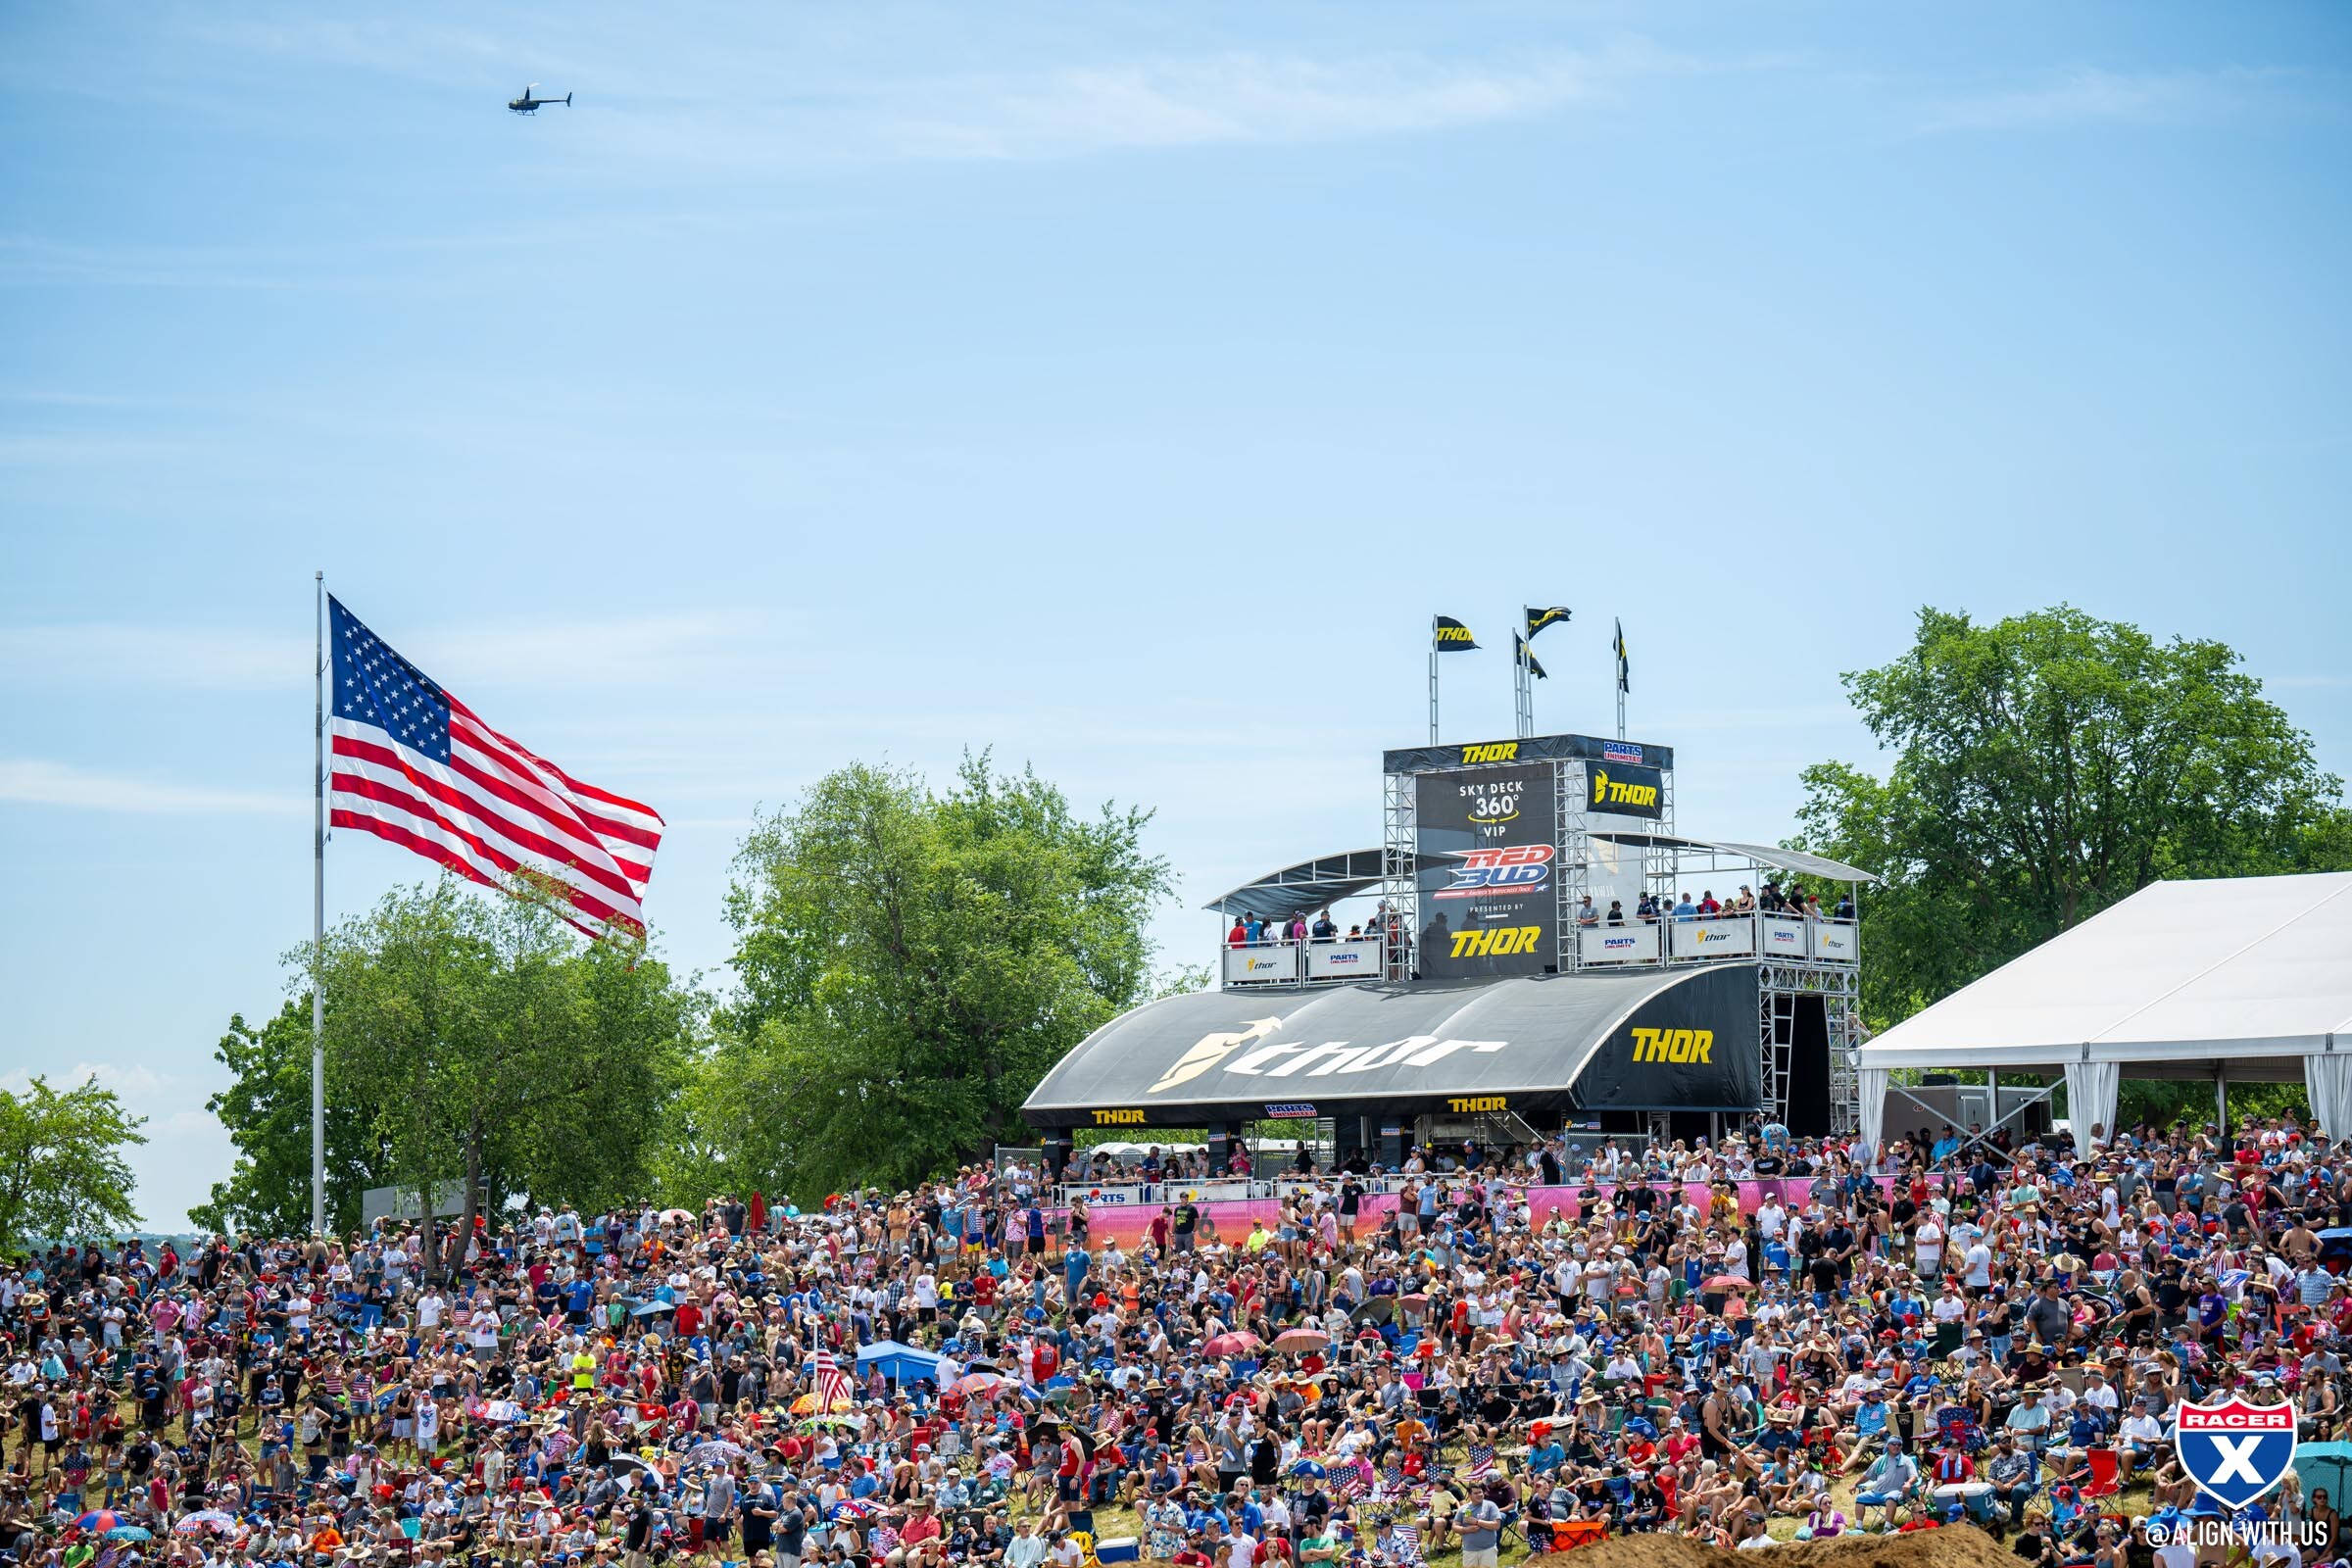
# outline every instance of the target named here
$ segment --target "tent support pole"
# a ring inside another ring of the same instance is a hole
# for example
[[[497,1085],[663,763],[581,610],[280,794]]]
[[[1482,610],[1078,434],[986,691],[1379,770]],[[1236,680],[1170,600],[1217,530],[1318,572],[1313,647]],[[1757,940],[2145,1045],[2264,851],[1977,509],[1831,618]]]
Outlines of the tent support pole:
[[[1987,1142],[1991,1134],[2034,1104],[2048,1101],[2054,1094],[2058,1084],[2053,1083],[2038,1088],[2008,1114],[2001,1116],[1982,1133],[1965,1137],[1960,1144],[1960,1151],[1965,1151],[1975,1145]],[[1888,1093],[1899,1096],[1933,1116],[1940,1116],[1944,1112],[1914,1096],[1904,1086],[1888,1083]],[[2009,1154],[2004,1156],[2017,1163],[2020,1156]]]

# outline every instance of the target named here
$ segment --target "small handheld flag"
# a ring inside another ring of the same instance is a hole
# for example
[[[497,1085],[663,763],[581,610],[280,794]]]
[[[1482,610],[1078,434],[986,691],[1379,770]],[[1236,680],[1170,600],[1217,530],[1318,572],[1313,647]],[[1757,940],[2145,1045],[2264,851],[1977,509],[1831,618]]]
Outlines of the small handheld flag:
[[[1567,621],[1572,615],[1571,609],[1564,607],[1552,607],[1540,609],[1533,607],[1525,607],[1526,636],[1532,641],[1534,636],[1550,624]]]

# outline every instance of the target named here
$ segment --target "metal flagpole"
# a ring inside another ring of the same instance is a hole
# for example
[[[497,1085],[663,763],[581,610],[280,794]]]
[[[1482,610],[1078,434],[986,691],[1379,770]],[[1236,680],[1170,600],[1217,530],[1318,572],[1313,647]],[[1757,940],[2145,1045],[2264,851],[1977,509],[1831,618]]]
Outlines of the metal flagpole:
[[[1616,710],[1617,738],[1622,741],[1626,736],[1626,708],[1627,668],[1621,617],[1614,620],[1614,654],[1613,682],[1616,688]]]
[[[1429,744],[1434,747],[1439,743],[1439,674],[1438,616],[1433,613],[1429,644]]]
[[[1517,734],[1524,738],[1532,735],[1532,646],[1523,635],[1514,633],[1515,667],[1514,672],[1515,725]]]
[[[323,634],[323,571],[315,572],[316,594],[315,699],[314,961],[312,1017],[314,1034],[312,1059],[312,1215],[315,1236],[325,1231],[325,1120],[322,970],[323,952],[324,846],[326,841],[323,691],[325,661]]]

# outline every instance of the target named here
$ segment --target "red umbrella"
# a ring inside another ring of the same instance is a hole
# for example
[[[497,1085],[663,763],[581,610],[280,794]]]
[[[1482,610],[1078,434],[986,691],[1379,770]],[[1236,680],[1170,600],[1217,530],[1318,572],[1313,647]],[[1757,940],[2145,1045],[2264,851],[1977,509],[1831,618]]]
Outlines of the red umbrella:
[[[1202,1346],[1202,1354],[1209,1359],[1244,1356],[1260,1348],[1261,1342],[1254,1334],[1245,1330],[1223,1333],[1210,1339]]]
[[[1732,1291],[1741,1291],[1752,1288],[1752,1282],[1742,1277],[1723,1274],[1704,1279],[1701,1289],[1707,1292]]]
[[[1322,1331],[1301,1327],[1292,1327],[1278,1334],[1272,1346],[1278,1351],[1289,1353],[1315,1351],[1327,1348],[1330,1342],[1329,1336]]]

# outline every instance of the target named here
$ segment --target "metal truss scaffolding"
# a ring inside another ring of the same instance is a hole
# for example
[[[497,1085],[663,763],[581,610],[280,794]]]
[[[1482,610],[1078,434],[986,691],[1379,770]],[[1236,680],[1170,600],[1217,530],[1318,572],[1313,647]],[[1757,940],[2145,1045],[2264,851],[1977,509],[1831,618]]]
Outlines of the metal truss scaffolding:
[[[1860,1041],[1858,972],[1853,966],[1766,960],[1758,965],[1760,1065],[1768,1118],[1787,1124],[1789,1108],[1789,1085],[1796,1041],[1797,1001],[1801,997],[1818,997],[1823,1004],[1827,1035],[1827,1075],[1833,1133],[1847,1134],[1858,1129],[1858,1083],[1849,1053]]]

